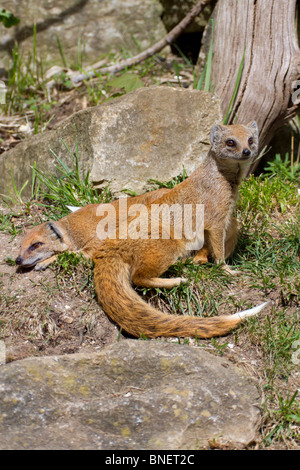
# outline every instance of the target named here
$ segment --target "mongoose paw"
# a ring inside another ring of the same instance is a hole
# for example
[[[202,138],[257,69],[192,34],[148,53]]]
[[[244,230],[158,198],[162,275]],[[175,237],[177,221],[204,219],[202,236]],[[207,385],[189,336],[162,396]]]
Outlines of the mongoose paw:
[[[232,276],[237,276],[241,274],[241,272],[233,269],[231,267],[224,263],[222,266],[222,269],[228,274]]]
[[[192,262],[195,264],[204,264],[208,262],[208,260],[207,256],[196,255],[193,259]]]
[[[56,260],[56,255],[55,255],[41,261],[35,265],[34,270],[38,271],[42,271],[44,270],[52,263]]]
[[[43,264],[45,263],[41,262],[39,263],[34,266],[34,270],[37,271],[42,271],[46,269],[48,265],[49,264]]]

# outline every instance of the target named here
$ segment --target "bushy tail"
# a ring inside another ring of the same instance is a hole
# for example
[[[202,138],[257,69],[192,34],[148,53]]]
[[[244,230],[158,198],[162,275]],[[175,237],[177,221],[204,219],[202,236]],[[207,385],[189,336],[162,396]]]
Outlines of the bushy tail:
[[[226,315],[209,318],[201,318],[186,316],[174,316],[166,314],[154,308],[143,300],[134,290],[131,285],[129,265],[125,264],[121,257],[117,256],[101,258],[94,257],[95,265],[95,285],[98,299],[106,314],[126,332],[136,337],[144,336],[148,338],[153,338],[161,336],[168,337],[188,337],[209,338],[224,335],[237,326],[244,318],[255,315],[263,309],[268,302],[266,302],[254,308],[231,315]]]

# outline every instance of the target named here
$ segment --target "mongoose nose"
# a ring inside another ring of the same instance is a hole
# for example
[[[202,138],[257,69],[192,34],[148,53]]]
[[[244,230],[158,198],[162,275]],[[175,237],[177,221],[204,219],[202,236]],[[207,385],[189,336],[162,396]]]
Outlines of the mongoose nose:
[[[251,152],[249,149],[244,149],[242,153],[243,153],[244,156],[249,156]]]
[[[22,261],[22,257],[20,256],[18,256],[15,261],[17,265],[21,265],[23,260]]]

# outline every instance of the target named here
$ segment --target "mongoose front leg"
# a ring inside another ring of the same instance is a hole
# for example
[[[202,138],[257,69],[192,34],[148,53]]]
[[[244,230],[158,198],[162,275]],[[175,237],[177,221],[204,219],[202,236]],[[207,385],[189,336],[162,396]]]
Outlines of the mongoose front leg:
[[[49,258],[44,260],[43,260],[35,265],[34,270],[39,271],[45,270],[45,269],[57,259],[57,255],[54,255]]]
[[[238,276],[240,273],[240,271],[234,270],[228,265],[224,261],[221,265],[222,269],[224,269],[224,271],[233,276]]]
[[[225,259],[227,259],[233,252],[235,248],[237,243],[238,233],[238,226],[236,218],[232,216],[229,223],[226,233],[225,246]],[[193,263],[198,264],[203,264],[208,262],[208,258],[212,253],[212,249],[209,242],[208,238],[208,234],[205,234],[205,241],[204,245],[196,254],[193,259]]]
[[[209,231],[209,235],[212,248],[215,260],[216,263],[221,265],[222,268],[229,274],[235,276],[239,274],[239,272],[231,269],[225,262],[225,241],[226,231],[223,229],[214,229]]]

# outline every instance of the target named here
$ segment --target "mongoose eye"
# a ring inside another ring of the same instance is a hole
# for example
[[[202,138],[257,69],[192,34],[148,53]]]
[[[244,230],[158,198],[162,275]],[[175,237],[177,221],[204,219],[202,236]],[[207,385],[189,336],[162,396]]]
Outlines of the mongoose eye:
[[[42,242],[37,242],[33,244],[32,244],[29,249],[31,251],[33,251],[43,244]]]
[[[236,146],[236,142],[234,140],[230,139],[229,138],[226,142],[226,145],[230,147],[234,147]]]
[[[251,136],[248,140],[249,145],[252,145],[253,143],[253,139]]]

